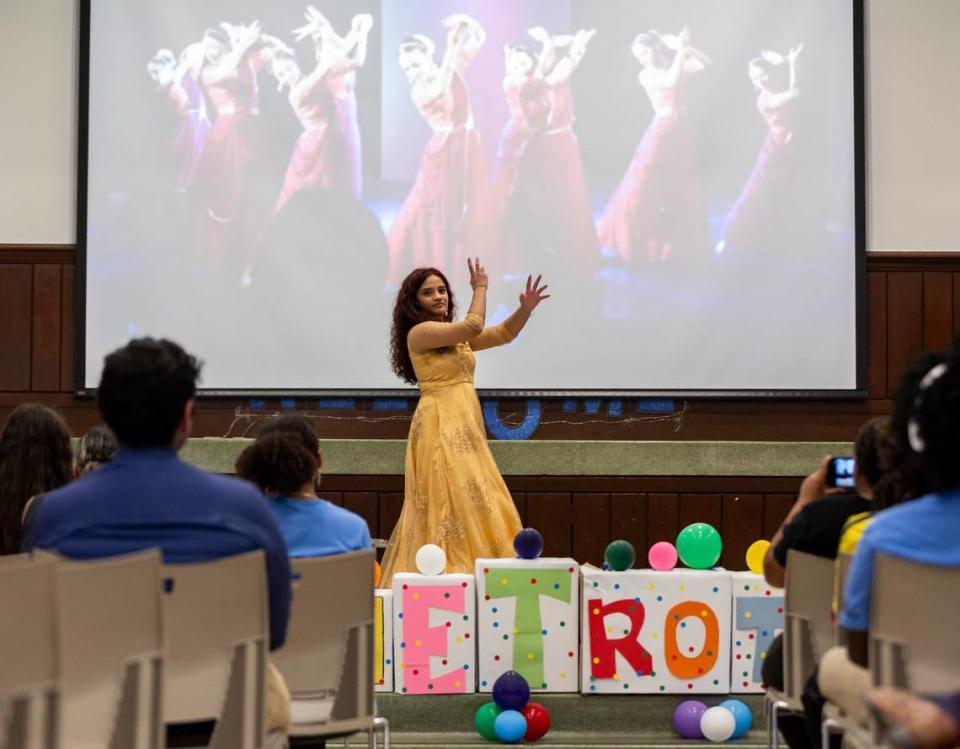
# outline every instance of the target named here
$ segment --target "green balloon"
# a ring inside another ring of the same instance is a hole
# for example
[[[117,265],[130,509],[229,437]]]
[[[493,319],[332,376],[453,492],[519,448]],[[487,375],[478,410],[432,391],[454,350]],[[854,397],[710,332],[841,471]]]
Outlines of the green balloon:
[[[679,534],[676,541],[676,547],[680,560],[688,567],[694,569],[707,569],[715,566],[720,557],[722,550],[722,542],[720,534],[711,525],[704,523],[693,523],[682,530]]]
[[[628,570],[632,568],[636,557],[634,548],[627,540],[615,540],[608,545],[605,551],[604,559],[611,570],[620,571]]]
[[[497,741],[497,737],[494,729],[495,718],[502,712],[498,705],[494,702],[490,702],[481,706],[475,713],[475,727],[478,733],[484,738],[490,741]]]

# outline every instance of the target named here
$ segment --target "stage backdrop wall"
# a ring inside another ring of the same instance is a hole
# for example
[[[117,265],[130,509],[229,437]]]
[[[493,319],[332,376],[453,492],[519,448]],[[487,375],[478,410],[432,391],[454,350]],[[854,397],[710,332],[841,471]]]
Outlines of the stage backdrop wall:
[[[956,84],[954,30],[960,26],[960,5],[952,0],[868,0],[868,160],[868,248],[880,251],[960,250],[954,208],[960,199],[960,184],[954,178],[960,170],[960,150],[954,146],[953,124],[960,119],[960,99],[949,94]],[[7,94],[6,102],[17,115],[3,118],[0,128],[0,244],[73,244],[75,237],[77,34],[77,0],[6,0],[0,4],[0,86]]]

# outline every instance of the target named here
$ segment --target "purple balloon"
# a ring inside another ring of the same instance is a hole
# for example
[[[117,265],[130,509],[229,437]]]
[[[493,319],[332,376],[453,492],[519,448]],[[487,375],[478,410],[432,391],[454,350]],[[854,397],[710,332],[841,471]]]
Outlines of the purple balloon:
[[[524,528],[516,534],[514,541],[514,548],[519,558],[526,559],[535,559],[539,558],[543,550],[544,544],[543,538],[539,531],[533,528]]]
[[[530,696],[530,688],[525,678],[517,672],[511,670],[503,673],[495,682],[492,689],[492,696],[495,703],[503,710],[513,710],[518,711],[526,705]]]
[[[691,739],[703,739],[703,734],[700,727],[701,718],[708,708],[704,703],[692,699],[679,704],[675,710],[673,717],[674,725],[680,737]]]

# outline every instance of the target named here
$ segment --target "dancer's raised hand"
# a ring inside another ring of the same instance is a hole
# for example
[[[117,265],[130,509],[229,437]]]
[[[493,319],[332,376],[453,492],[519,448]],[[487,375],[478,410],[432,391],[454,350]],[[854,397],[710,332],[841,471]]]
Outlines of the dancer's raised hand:
[[[550,294],[543,294],[548,289],[548,285],[540,286],[542,276],[538,275],[535,281],[530,275],[526,282],[525,290],[520,294],[519,298],[520,308],[525,312],[529,314],[545,299],[550,298]]]
[[[488,285],[488,278],[487,273],[480,263],[479,258],[475,258],[472,262],[468,257],[467,262],[470,275],[470,284],[473,289],[480,288],[486,288]]]

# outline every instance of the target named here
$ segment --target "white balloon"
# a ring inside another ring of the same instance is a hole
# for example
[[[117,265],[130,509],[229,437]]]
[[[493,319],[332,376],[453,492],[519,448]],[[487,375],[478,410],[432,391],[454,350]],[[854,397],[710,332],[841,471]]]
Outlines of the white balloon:
[[[736,721],[732,712],[722,707],[711,707],[702,714],[700,725],[701,731],[706,739],[715,742],[724,742],[731,738],[736,728]]]
[[[415,561],[417,568],[422,575],[439,575],[444,573],[446,565],[446,555],[442,548],[434,544],[425,544],[418,549],[415,557]]]

